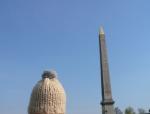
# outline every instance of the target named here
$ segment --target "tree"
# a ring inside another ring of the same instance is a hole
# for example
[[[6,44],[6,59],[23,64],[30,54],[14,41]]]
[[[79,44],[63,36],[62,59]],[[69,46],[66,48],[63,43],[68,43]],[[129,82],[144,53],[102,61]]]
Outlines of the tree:
[[[118,114],[123,114],[123,113],[117,106],[115,109],[115,113]]]
[[[138,114],[145,114],[146,112],[143,108],[139,108],[138,110]]]
[[[127,107],[125,110],[125,114],[135,114],[135,112],[133,108],[131,107]]]

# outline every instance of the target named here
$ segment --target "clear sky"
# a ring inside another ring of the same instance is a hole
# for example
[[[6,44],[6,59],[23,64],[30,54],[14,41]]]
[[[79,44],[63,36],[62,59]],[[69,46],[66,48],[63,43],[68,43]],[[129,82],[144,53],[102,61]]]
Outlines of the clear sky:
[[[119,106],[123,111],[125,107],[130,106],[137,108],[141,107],[147,109],[149,108],[150,88],[150,27],[150,0],[0,0],[0,114],[27,114],[27,107],[29,102],[29,98],[33,87],[37,81],[41,79],[42,72],[46,69],[55,69],[59,75],[60,80],[64,86],[67,93],[67,114],[100,114],[100,104],[101,98],[100,79],[99,56],[98,41],[98,32],[100,25],[103,25],[105,30],[108,50],[109,63],[110,69],[113,98],[116,101],[114,106]]]

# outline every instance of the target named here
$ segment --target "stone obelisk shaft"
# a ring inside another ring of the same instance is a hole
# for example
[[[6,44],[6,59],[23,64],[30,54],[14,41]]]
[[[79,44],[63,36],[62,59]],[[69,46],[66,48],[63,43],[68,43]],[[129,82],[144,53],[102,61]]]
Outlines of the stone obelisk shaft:
[[[100,28],[99,39],[100,54],[100,58],[101,72],[101,84],[102,96],[102,100],[101,104],[102,106],[102,114],[115,114],[114,109],[114,105],[113,107],[114,102],[112,98],[111,86],[110,82],[109,69],[107,57],[107,52],[105,39],[105,35],[102,27]]]

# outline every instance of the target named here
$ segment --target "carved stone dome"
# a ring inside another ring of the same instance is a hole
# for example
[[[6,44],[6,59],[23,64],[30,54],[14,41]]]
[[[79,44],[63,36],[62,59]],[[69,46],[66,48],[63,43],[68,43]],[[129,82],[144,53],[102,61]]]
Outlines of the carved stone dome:
[[[30,102],[28,108],[28,114],[65,114],[66,108],[66,97],[65,92],[63,87],[57,78],[57,73],[54,71],[44,71],[43,75],[42,76],[42,80],[38,81],[36,85],[34,87],[32,91],[31,97],[30,98]]]

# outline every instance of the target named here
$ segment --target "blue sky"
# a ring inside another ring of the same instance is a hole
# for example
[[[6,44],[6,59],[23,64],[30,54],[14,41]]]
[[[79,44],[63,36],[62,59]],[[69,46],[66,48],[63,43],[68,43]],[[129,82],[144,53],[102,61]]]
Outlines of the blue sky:
[[[107,44],[111,79],[113,98],[116,101],[114,105],[120,107],[123,111],[126,106],[133,106],[135,109],[141,107],[147,110],[149,107],[149,102],[150,94],[149,90],[150,84],[149,82],[150,78],[150,56],[149,52],[150,46],[150,13],[149,0],[112,0],[114,1],[106,0],[0,0],[0,70],[0,110],[2,114],[27,114],[27,108],[32,88],[39,79],[40,81],[43,70],[48,69],[55,69],[59,75],[59,79],[64,86],[67,93],[67,114],[99,114],[101,108],[99,104],[101,100],[100,77],[98,39],[98,33],[100,25],[103,25],[105,29]]]

